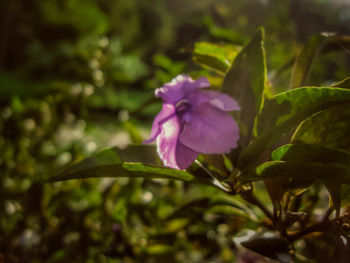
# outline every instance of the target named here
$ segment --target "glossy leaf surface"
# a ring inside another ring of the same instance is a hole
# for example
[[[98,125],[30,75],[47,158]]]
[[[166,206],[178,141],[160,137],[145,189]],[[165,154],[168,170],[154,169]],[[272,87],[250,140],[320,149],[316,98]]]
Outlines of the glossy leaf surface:
[[[350,183],[350,166],[340,164],[336,163],[324,164],[314,162],[292,161],[269,161],[271,162],[266,162],[257,167],[254,172],[240,178],[243,181],[254,181],[261,180],[267,178],[287,178],[290,180],[287,182],[287,188],[301,188],[310,186],[314,182],[319,179],[335,178],[340,181],[344,183]]]
[[[325,164],[326,163],[339,163],[345,165],[350,165],[350,153],[346,151],[341,150],[318,145],[304,144],[289,144],[280,147],[272,152],[271,156],[273,160],[294,161],[300,161],[317,162]]]
[[[192,53],[192,57],[194,61],[204,67],[224,74],[228,70],[239,51],[240,47],[238,46],[226,44],[222,45],[205,42],[196,42]]]
[[[280,138],[282,134],[288,131],[306,118],[320,111],[334,106],[340,104],[350,103],[350,90],[338,88],[326,87],[319,88],[315,87],[303,87],[278,94],[273,99],[266,102],[257,118],[257,122],[256,124],[258,133],[260,136],[247,147],[242,153],[240,157],[240,166],[242,167],[246,166],[250,163],[255,161],[260,154],[270,147]]]
[[[248,137],[252,130],[255,117],[260,108],[262,101],[266,78],[266,63],[264,45],[264,31],[261,27],[251,40],[237,56],[234,62],[224,78],[223,87],[223,91],[236,99],[241,107],[240,118],[244,124],[248,126]]]
[[[106,149],[98,153],[94,156],[86,159],[76,164],[69,167],[57,176],[50,179],[51,182],[75,179],[79,179],[93,177],[130,177],[134,178],[138,177],[151,178],[166,178],[187,181],[191,181],[195,179],[193,175],[185,171],[162,167],[156,153],[155,147],[142,145],[143,146],[132,145],[125,149],[113,148]]]
[[[319,144],[320,145],[347,150],[350,151],[350,103],[332,107],[319,112],[303,121],[298,128],[294,134],[291,141],[293,143]]]

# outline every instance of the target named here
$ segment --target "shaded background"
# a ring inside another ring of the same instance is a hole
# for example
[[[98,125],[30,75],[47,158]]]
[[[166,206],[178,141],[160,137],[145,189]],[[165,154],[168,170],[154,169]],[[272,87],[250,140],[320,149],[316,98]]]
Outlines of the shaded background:
[[[167,180],[91,179],[48,184],[41,181],[56,174],[63,166],[78,161],[102,148],[142,142],[147,137],[151,123],[160,106],[152,100],[154,89],[183,72],[198,76],[209,72],[191,62],[191,52],[195,41],[223,42],[241,45],[245,44],[261,24],[267,30],[265,41],[269,79],[277,90],[284,90],[289,84],[291,68],[289,64],[302,44],[312,35],[325,31],[350,35],[350,4],[345,0],[286,0],[237,0],[233,1],[215,0],[192,1],[136,0],[13,0],[0,2],[0,227],[0,262],[165,262],[244,262],[232,239],[241,229],[258,227],[243,216],[232,213],[205,211],[205,206],[181,219],[168,220],[167,216],[178,206],[194,198],[216,194],[216,190]],[[326,85],[349,76],[350,69],[350,51],[344,47],[342,52],[331,52],[317,58],[308,80],[309,85]]]

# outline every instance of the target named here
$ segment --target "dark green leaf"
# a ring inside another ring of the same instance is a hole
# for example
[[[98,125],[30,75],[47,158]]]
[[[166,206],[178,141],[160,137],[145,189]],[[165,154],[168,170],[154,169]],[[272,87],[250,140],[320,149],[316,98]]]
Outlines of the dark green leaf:
[[[266,101],[262,109],[257,118],[257,129],[258,135],[262,135],[276,126],[278,126],[290,120],[294,120],[297,122],[319,111],[332,106],[345,103],[350,102],[350,91],[346,89],[327,87],[304,87],[284,92],[283,92],[275,96],[272,100]]]
[[[318,145],[302,144],[298,144],[294,145],[290,144],[289,145],[285,145],[275,150],[272,154],[272,159],[276,160],[293,161],[315,162],[325,164],[338,163],[346,166],[350,166],[350,153],[346,151],[341,150]],[[331,196],[332,201],[338,216],[340,211],[341,201],[341,189],[342,183],[336,176],[335,179],[331,178],[324,178],[325,185]]]
[[[305,83],[313,61],[321,49],[325,42],[326,36],[324,35],[313,35],[309,40],[302,48],[296,58],[292,71],[291,84],[290,83],[291,88],[296,88],[305,85]]]
[[[323,163],[338,163],[350,166],[350,154],[349,152],[338,149],[331,148],[319,145],[301,144],[289,144],[280,147],[272,152],[271,156],[273,160],[294,161],[316,162]]]
[[[303,121],[298,128],[294,134],[291,141],[294,143],[317,144],[334,148],[338,148],[350,151],[350,103],[332,107],[319,112]]]
[[[225,73],[230,66],[231,66],[232,62],[238,53],[240,48],[239,46],[229,45],[231,44],[221,45],[205,42],[196,42],[192,54],[193,60],[197,63],[209,69],[217,71],[221,73]]]
[[[166,178],[187,181],[191,181],[195,179],[194,176],[185,171],[162,167],[156,153],[154,146],[139,145],[131,145],[125,149],[113,148],[107,149],[100,152],[94,156],[86,159],[68,168],[58,175],[50,179],[51,182],[75,179],[79,179],[93,177],[130,177],[134,178],[138,177],[151,178]]]
[[[137,163],[141,163],[153,165],[160,165],[161,163],[157,155],[155,147],[151,145],[129,145],[127,148],[123,149],[117,147],[109,148],[103,150],[97,153],[91,157],[87,158],[76,164],[66,169],[63,173],[71,173],[75,171],[75,170],[93,168],[104,165],[120,164],[124,162]]]
[[[217,26],[216,24],[211,17],[212,16],[206,16],[204,19],[204,23],[208,29],[210,35],[217,39],[223,39],[227,41],[240,44],[240,43],[244,43],[244,41],[246,37],[239,33],[240,32],[234,31],[232,27],[230,29]]]
[[[139,177],[151,179],[152,178],[164,178],[206,184],[215,187],[224,191],[228,191],[219,181],[211,177],[200,167],[194,165],[190,167],[189,171],[173,169],[162,166],[157,154],[155,146],[147,145],[130,145],[124,149],[120,149],[116,147],[107,149],[104,150],[69,167],[55,177],[49,179],[48,181],[51,182],[61,181],[75,179],[92,178],[105,177],[122,177],[139,178]]]
[[[240,118],[248,127],[248,132],[247,137],[249,138],[252,131],[255,117],[260,108],[262,101],[266,78],[266,64],[264,46],[264,32],[263,28],[260,28],[251,40],[237,56],[224,79],[223,86],[223,91],[227,93],[231,96],[236,99],[241,107]]]
[[[327,33],[322,33],[322,34],[311,36],[309,40],[301,49],[294,63],[292,71],[291,84],[290,83],[291,88],[295,88],[306,85],[307,78],[309,74],[312,64],[315,58],[321,53],[326,53],[330,51],[338,50],[348,52],[347,50],[350,48],[350,36],[338,35],[331,34]]]
[[[249,240],[241,243],[242,246],[257,253],[270,258],[277,259],[283,255],[285,261],[285,257],[289,257],[289,243],[286,239],[278,237],[254,237]]]
[[[311,161],[310,156],[314,155],[314,156],[318,155],[318,160],[327,163],[335,162],[350,166],[350,155],[348,152],[324,147],[325,146],[341,148],[348,150],[350,150],[349,143],[350,145],[350,125],[349,121],[350,117],[350,104],[341,105],[329,108],[318,113],[305,120],[299,127],[292,138],[292,142],[299,143],[307,143],[318,144],[318,145],[308,146],[310,150],[313,148],[325,149],[321,151],[319,149],[309,153],[309,157],[305,156],[303,157]],[[336,180],[329,180],[325,180],[325,184],[332,198],[333,203],[338,215],[339,215],[341,190],[341,183]],[[345,80],[335,85],[341,85],[345,84],[349,81],[346,78]],[[324,145],[323,147],[319,145]]]
[[[350,166],[337,163],[322,164],[313,162],[293,161],[272,161],[270,162],[266,162],[256,168],[254,172],[252,172],[248,175],[239,177],[240,180],[245,181],[253,181],[262,180],[266,178],[273,178],[284,177],[290,179],[288,183],[288,188],[300,188],[307,187],[319,179],[335,178],[340,181],[344,183],[350,183]]]
[[[274,208],[274,212],[281,208],[283,198],[285,194],[288,189],[288,178],[278,177],[274,178],[267,178],[264,180],[264,184],[271,200]]]
[[[350,102],[350,90],[338,88],[326,87],[319,88],[315,87],[302,87],[278,94],[271,100],[267,100],[257,118],[257,131],[260,136],[240,154],[239,167],[245,167],[258,159],[259,155],[274,144],[280,137],[284,133],[288,131],[293,127],[306,118],[324,109],[340,104],[344,104]],[[303,141],[305,143],[309,143],[311,142]],[[311,136],[312,133],[307,133]],[[340,114],[343,116],[344,120],[344,114]]]
[[[310,167],[309,163],[301,162],[296,162],[274,161],[266,162],[256,168],[255,175],[251,174],[245,178],[241,177],[244,181],[248,179],[253,179],[253,181],[257,180],[261,180],[267,178],[288,178],[293,180],[286,182],[287,186],[284,186],[284,189],[289,188],[302,188],[310,185],[317,180],[317,175],[313,173],[310,173]]]

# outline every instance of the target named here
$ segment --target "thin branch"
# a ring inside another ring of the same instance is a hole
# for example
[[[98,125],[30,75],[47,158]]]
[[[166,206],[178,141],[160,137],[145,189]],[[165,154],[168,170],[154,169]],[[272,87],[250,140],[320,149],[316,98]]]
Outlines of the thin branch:
[[[324,222],[320,222],[305,228],[299,231],[291,233],[288,234],[287,237],[290,241],[294,241],[297,240],[306,235],[309,234],[316,232],[324,232],[328,231],[331,227],[332,223],[331,221],[328,221]]]
[[[197,160],[195,160],[195,163],[200,167],[211,177],[212,181],[213,184],[222,190],[226,192],[230,192],[232,190],[229,187],[223,184],[212,174],[210,170],[209,170],[201,163]]]
[[[290,241],[294,241],[308,234],[310,234],[316,232],[327,232],[331,231],[339,233],[343,231],[348,231],[346,225],[349,225],[346,223],[350,221],[350,214],[346,213],[344,213],[341,217],[330,220],[328,218],[324,218],[322,222],[316,223],[296,232],[290,233],[286,236]],[[328,211],[325,213],[329,213]]]

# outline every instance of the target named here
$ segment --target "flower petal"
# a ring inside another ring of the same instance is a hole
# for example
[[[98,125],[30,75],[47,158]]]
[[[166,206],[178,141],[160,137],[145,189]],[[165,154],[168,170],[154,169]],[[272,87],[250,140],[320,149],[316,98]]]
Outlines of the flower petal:
[[[162,98],[165,102],[174,104],[179,101],[185,98],[188,93],[194,90],[201,88],[209,87],[210,83],[206,77],[201,77],[197,80],[193,80],[192,78],[185,74],[181,74],[174,78],[173,78],[171,82],[167,83],[160,88],[156,89],[155,96]]]
[[[229,111],[240,110],[240,106],[238,105],[237,101],[232,98],[226,94],[217,91],[209,90],[196,90],[191,92],[187,95],[187,99],[191,102],[189,103],[195,107],[196,107],[203,103],[209,102],[209,104],[216,108],[221,110],[224,111]]]
[[[162,109],[157,115],[154,120],[152,126],[151,132],[150,139],[144,141],[143,143],[150,143],[154,140],[155,140],[161,131],[160,127],[162,122],[165,122],[167,119],[168,118],[175,114],[175,106],[171,104],[163,104]]]
[[[175,115],[161,125],[161,131],[157,138],[157,151],[159,155],[165,166],[177,169],[184,169],[188,167],[197,157],[198,153],[181,144],[178,140],[180,129],[180,122],[178,117]]]
[[[201,88],[205,88],[210,87],[210,85],[209,80],[205,77],[200,77],[196,80],[194,80],[187,76],[189,79],[188,78],[186,85],[187,83],[188,88],[195,89]]]
[[[192,116],[191,121],[184,124],[184,128],[179,137],[180,142],[189,148],[197,152],[207,154],[213,154],[228,153],[231,149],[236,147],[239,139],[239,129],[234,119],[228,114],[207,103],[200,105],[190,113]]]
[[[194,161],[198,156],[199,154],[200,153],[196,152],[182,144],[183,143],[179,142],[178,143],[176,151],[176,159],[177,165],[179,169],[185,169],[189,167]]]
[[[209,104],[221,110],[226,111],[235,111],[240,110],[240,106],[239,106],[237,101],[226,94],[224,94],[220,92],[209,90],[205,90],[207,91],[201,91],[204,93],[209,97],[211,98]]]

